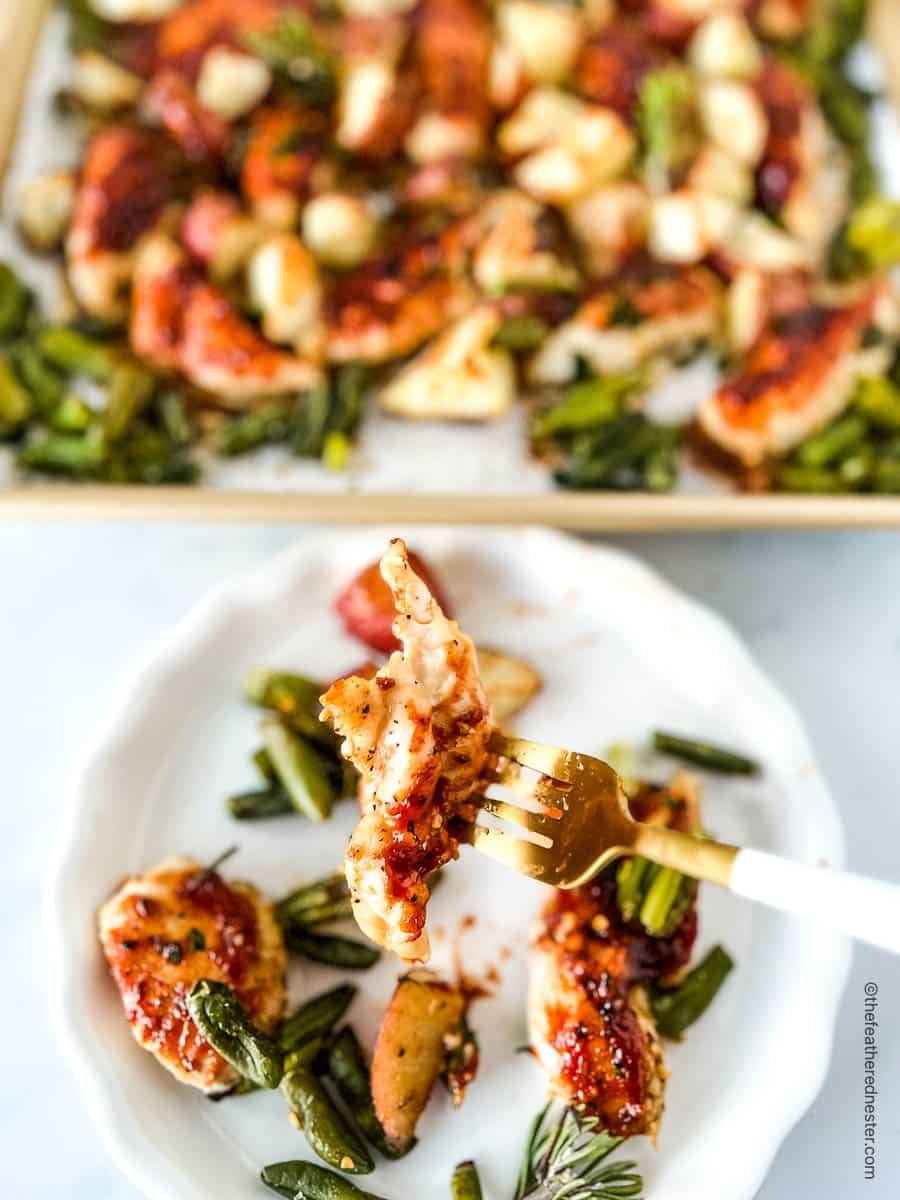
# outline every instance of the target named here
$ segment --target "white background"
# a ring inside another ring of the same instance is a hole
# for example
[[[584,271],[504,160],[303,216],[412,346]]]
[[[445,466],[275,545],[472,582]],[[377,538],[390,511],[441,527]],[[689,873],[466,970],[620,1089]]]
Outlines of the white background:
[[[4,916],[3,979],[0,997],[3,1066],[0,1072],[0,1181],[9,1200],[139,1200],[135,1192],[108,1163],[81,1107],[75,1087],[59,1063],[48,1027],[40,898],[49,847],[54,838],[67,770],[84,739],[142,650],[212,586],[303,537],[301,530],[219,526],[8,524],[0,527],[0,755],[3,782],[0,806],[0,907]],[[805,722],[846,823],[850,868],[899,880],[900,798],[897,764],[900,729],[900,538],[887,534],[731,534],[617,539],[617,544],[644,557],[674,583],[715,608],[735,625],[763,667],[793,702]],[[877,952],[858,949],[840,1019],[832,1068],[820,1099],[784,1146],[760,1194],[761,1200],[789,1200],[808,1195],[821,1200],[886,1199],[900,1194],[900,963]],[[862,1178],[862,986],[871,979],[880,984],[880,1123],[878,1174],[873,1184]]]

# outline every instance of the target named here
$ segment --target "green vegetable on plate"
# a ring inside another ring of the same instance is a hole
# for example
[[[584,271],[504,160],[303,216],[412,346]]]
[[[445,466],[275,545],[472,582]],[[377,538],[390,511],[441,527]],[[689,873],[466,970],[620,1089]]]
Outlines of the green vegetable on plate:
[[[262,1088],[276,1088],[281,1081],[283,1073],[283,1052],[278,1043],[254,1024],[237,999],[232,989],[221,983],[209,980],[202,980],[194,985],[187,999],[187,1006],[194,1023],[207,1042],[245,1078]]]

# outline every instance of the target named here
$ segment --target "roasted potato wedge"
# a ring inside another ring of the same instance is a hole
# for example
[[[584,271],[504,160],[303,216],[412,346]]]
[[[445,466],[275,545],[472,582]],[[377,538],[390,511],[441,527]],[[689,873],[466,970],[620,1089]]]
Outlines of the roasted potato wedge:
[[[373,1101],[378,1119],[392,1148],[400,1151],[411,1145],[418,1120],[424,1110],[434,1084],[447,1065],[448,1043],[460,1029],[465,1012],[465,998],[458,988],[423,970],[415,970],[400,978],[385,1015],[376,1041],[371,1072]]]
[[[480,675],[491,706],[492,715],[495,722],[502,723],[510,719],[522,710],[542,687],[541,678],[530,664],[521,659],[500,651],[477,647]]]

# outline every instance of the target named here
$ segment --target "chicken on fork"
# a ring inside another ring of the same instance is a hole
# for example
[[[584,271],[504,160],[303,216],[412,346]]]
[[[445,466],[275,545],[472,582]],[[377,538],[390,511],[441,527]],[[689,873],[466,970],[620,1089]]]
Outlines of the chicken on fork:
[[[397,615],[393,631],[403,645],[372,678],[353,676],[335,681],[323,697],[323,719],[329,720],[343,740],[342,752],[360,771],[361,818],[346,853],[345,866],[357,922],[366,934],[405,960],[427,961],[430,950],[425,926],[428,897],[427,875],[457,856],[478,811],[477,787],[485,765],[492,720],[472,641],[444,613],[422,579],[413,571],[404,541],[395,538],[381,560],[381,574],[393,593]]]

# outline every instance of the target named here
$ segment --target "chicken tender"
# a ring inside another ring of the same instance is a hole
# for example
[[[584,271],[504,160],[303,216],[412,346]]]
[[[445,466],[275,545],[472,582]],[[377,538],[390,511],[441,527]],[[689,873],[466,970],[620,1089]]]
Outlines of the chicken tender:
[[[648,1000],[647,987],[656,980],[673,976],[688,964],[697,932],[696,906],[692,905],[673,934],[666,938],[650,937],[637,921],[626,922],[618,909],[614,868],[587,884],[569,891],[557,890],[547,904],[535,930],[530,963],[529,1022],[533,1047],[549,1078],[551,1092],[588,1114],[598,1117],[603,1128],[613,1136],[656,1135],[663,1112],[667,1073],[659,1038]],[[644,785],[630,805],[639,819],[695,829],[700,819],[697,786],[692,778],[681,772],[665,790]]]
[[[573,317],[552,331],[529,365],[529,378],[536,384],[561,384],[575,379],[579,357],[584,359],[599,374],[629,371],[658,354],[673,353],[712,336],[719,325],[722,297],[721,284],[707,267],[638,263],[634,270],[627,270],[615,282],[585,301]]]
[[[88,149],[65,246],[69,281],[78,303],[90,314],[108,320],[121,319],[125,314],[124,294],[133,268],[133,251],[140,237],[158,222],[170,198],[170,184],[165,156],[153,134],[127,126],[111,125],[96,134]]]
[[[849,402],[855,380],[859,375],[880,374],[889,366],[890,351],[880,339],[867,348],[863,339],[868,326],[878,327],[879,310],[894,308],[888,285],[876,285],[852,303],[840,307],[815,304],[775,320],[753,346],[740,371],[703,402],[699,411],[700,427],[717,445],[749,467],[761,465],[767,457],[785,454],[840,413]]]
[[[381,573],[393,593],[397,615],[393,629],[403,646],[373,678],[351,677],[335,681],[323,697],[323,716],[345,740],[341,751],[361,772],[360,794],[362,817],[347,850],[345,867],[357,922],[369,937],[406,960],[427,961],[430,945],[425,927],[429,873],[458,856],[459,843],[466,839],[479,807],[474,793],[485,766],[492,719],[473,644],[443,612],[422,579],[412,570],[404,541],[395,538],[381,560]]]
[[[188,858],[171,858],[143,875],[128,878],[98,912],[99,938],[135,1039],[178,1079],[211,1095],[227,1091],[239,1081],[240,1075],[204,1040],[189,1014],[186,1001],[194,984],[205,978],[229,985],[255,1024],[272,1033],[282,1017],[285,1000],[286,953],[273,908],[251,885],[227,881]]]

